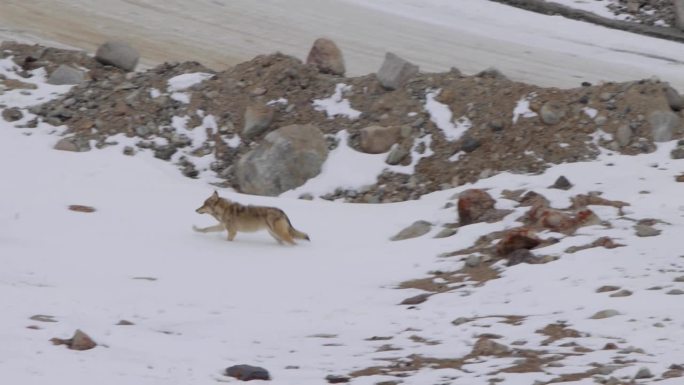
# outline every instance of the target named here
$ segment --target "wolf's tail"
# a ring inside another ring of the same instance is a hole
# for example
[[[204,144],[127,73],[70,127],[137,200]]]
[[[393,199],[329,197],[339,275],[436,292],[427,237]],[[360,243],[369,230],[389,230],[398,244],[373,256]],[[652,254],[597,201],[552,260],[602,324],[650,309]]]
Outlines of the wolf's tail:
[[[295,229],[294,227],[290,226],[290,234],[293,238],[306,240],[309,241],[310,241],[310,237],[305,233]]]

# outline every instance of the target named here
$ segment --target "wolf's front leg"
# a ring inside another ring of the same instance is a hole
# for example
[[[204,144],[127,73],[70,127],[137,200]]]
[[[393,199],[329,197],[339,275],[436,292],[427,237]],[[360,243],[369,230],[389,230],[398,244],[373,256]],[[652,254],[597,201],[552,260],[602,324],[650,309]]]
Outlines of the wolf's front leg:
[[[233,241],[237,233],[236,227],[230,226],[226,228],[228,232],[227,239],[229,241]]]
[[[211,232],[215,232],[222,231],[226,228],[221,224],[219,222],[219,224],[212,226],[211,226],[204,228],[200,228],[196,226],[193,225],[193,230],[204,233]]]

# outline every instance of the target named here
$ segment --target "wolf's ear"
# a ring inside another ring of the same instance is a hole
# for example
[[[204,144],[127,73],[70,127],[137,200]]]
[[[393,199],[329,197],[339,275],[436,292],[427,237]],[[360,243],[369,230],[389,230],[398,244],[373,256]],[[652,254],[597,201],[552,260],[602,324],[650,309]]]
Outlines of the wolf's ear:
[[[212,195],[213,198],[218,198],[219,196],[217,191],[215,189],[214,192]]]

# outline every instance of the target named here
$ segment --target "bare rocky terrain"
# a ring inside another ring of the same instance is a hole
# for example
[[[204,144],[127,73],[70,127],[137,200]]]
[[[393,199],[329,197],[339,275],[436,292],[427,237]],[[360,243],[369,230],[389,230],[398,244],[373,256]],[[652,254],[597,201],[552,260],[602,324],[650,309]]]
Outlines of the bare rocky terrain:
[[[416,198],[426,193],[456,186],[507,171],[518,173],[539,173],[551,164],[593,159],[599,145],[626,154],[648,153],[656,149],[652,142],[681,137],[680,111],[683,103],[678,93],[666,83],[653,79],[621,83],[586,84],[574,89],[545,88],[512,81],[494,69],[468,77],[456,69],[442,73],[416,73],[395,90],[384,87],[376,74],[359,77],[347,77],[319,72],[316,66],[282,54],[262,55],[224,71],[216,72],[196,62],[168,63],[140,72],[126,72],[113,66],[104,65],[83,52],[4,42],[1,57],[10,57],[31,76],[29,71],[44,67],[49,74],[66,65],[83,69],[84,80],[63,97],[32,109],[38,118],[57,126],[66,125],[68,129],[62,143],[70,143],[72,150],[83,151],[114,144],[113,136],[120,134],[137,139],[136,148],[125,148],[127,156],[142,150],[152,150],[158,158],[168,160],[178,151],[184,150],[187,155],[175,160],[188,178],[197,176],[196,162],[209,163],[212,171],[224,181],[222,185],[244,191],[235,175],[237,163],[271,132],[289,125],[314,125],[326,136],[331,150],[340,145],[348,145],[361,152],[387,152],[387,165],[408,165],[417,160],[414,174],[384,172],[375,185],[365,187],[363,191],[337,190],[323,197],[358,202],[390,202]],[[464,135],[450,139],[426,103],[428,99],[453,111],[452,123],[465,128]],[[331,116],[314,102],[328,99],[338,92],[359,114],[357,118],[340,114]],[[169,80],[180,75],[204,73],[207,78],[183,91],[185,100],[180,100],[167,89]],[[174,119],[184,119],[188,130],[202,133],[203,141],[198,143],[174,126]],[[348,143],[337,143],[334,136],[342,130],[348,133]],[[202,125],[205,116],[215,117],[215,128]],[[374,127],[391,133],[374,132]],[[27,126],[38,124],[34,118]]]

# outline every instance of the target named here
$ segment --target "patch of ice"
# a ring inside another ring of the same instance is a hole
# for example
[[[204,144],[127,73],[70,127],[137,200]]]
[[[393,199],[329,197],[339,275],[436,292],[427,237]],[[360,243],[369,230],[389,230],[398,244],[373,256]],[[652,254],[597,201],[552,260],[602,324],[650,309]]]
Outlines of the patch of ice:
[[[521,117],[525,118],[529,118],[537,116],[535,112],[530,109],[530,101],[535,95],[529,95],[522,98],[517,102],[516,106],[513,111],[513,116],[512,120],[513,124],[517,123],[518,119]]]
[[[186,104],[190,103],[190,96],[188,93],[182,92],[174,92],[170,95],[172,99]]]

